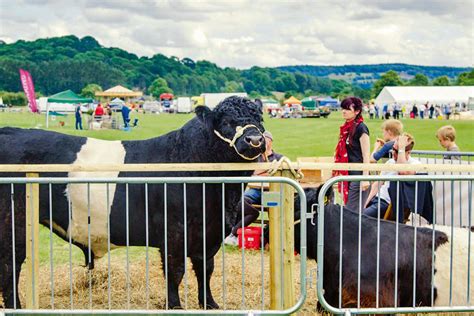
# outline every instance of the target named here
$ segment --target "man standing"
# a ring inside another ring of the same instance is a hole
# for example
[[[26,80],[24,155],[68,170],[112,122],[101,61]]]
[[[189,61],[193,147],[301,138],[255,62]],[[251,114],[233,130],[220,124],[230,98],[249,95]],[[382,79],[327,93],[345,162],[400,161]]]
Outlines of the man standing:
[[[76,130],[81,130],[83,129],[82,124],[82,118],[81,105],[79,104],[77,104],[75,111],[75,126]]]
[[[228,245],[232,245],[236,246],[238,243],[237,232],[239,228],[242,228],[242,220],[244,228],[249,225],[259,217],[259,210],[252,205],[261,204],[261,187],[253,188],[248,188],[244,193],[244,208],[243,221],[242,219],[235,225],[233,227],[230,235],[225,238],[224,243]],[[273,151],[272,147],[273,137],[269,131],[265,131],[263,134],[266,144],[266,150],[264,154],[258,158],[258,162],[270,162],[281,159],[283,156]],[[256,170],[252,176],[268,176],[267,172],[264,170]],[[242,214],[242,201],[241,199],[237,205],[238,214]]]

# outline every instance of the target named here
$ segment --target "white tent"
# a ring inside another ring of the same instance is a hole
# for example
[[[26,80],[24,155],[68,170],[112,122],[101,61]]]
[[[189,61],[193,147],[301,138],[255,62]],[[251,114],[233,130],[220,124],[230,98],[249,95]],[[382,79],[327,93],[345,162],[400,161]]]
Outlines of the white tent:
[[[474,86],[411,86],[407,87],[403,86],[385,86],[383,89],[375,99],[375,103],[382,107],[385,104],[392,104],[396,102],[400,104],[424,104],[428,101],[430,104],[457,103],[468,103],[470,97],[474,97]]]

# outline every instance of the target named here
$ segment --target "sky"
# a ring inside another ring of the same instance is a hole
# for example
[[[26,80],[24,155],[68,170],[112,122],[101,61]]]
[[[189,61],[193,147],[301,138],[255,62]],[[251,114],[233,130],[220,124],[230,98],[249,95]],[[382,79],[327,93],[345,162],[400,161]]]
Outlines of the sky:
[[[206,59],[224,67],[248,68],[254,66],[269,67],[287,65],[326,65],[394,63],[447,66],[474,66],[474,0],[297,0],[293,1],[267,0],[93,0],[0,0],[0,39],[10,44],[20,39],[29,40],[73,34],[79,37],[90,35],[94,37],[105,47],[118,47],[141,56],[151,56],[158,53],[168,56],[187,57],[197,60]]]

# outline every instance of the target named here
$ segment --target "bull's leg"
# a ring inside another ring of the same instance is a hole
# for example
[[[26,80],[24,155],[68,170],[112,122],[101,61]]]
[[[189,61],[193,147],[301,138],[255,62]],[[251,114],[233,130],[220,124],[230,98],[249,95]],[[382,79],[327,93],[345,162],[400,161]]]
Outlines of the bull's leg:
[[[11,263],[3,267],[3,273],[5,273],[2,281],[3,293],[3,300],[6,308],[15,308],[20,309],[21,307],[19,296],[18,288],[21,265],[25,259],[21,260],[18,255],[17,257],[15,273],[16,280],[16,284],[13,284],[13,266]],[[14,291],[16,291],[16,305],[15,307],[14,300]]]
[[[168,286],[167,290],[168,296],[168,309],[182,309],[180,302],[179,293],[179,286],[182,280],[184,273],[184,256],[181,254],[172,255],[168,253],[167,265],[168,273]],[[165,274],[165,262],[164,251],[161,251],[161,255],[163,270]]]
[[[210,281],[214,268],[214,257],[206,259],[206,308],[211,309],[219,309],[219,305],[214,301],[211,291],[210,286]],[[204,285],[203,264],[203,260],[200,258],[192,257],[191,259],[198,283],[199,293],[198,297],[200,306],[203,307],[204,305]]]

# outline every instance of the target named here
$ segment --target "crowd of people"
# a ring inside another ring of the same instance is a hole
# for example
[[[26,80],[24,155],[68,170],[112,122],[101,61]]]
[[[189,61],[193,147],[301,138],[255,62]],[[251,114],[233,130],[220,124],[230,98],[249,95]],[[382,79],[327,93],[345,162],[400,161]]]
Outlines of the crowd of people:
[[[95,122],[100,125],[106,118],[111,118],[113,112],[112,107],[108,103],[103,106],[100,102],[96,107],[92,114],[92,119],[93,117],[92,123]],[[135,109],[133,103],[130,107],[125,104],[119,109],[121,114],[123,122],[123,128],[127,129],[131,126],[137,126],[138,122],[138,119],[135,119],[131,125],[130,113]],[[83,115],[80,104],[77,104],[75,110],[75,126],[76,130],[82,130],[83,128],[82,123]]]
[[[444,119],[449,120],[453,115],[467,110],[467,105],[463,103],[454,102],[450,104],[446,103],[440,105],[438,104],[431,104],[428,102],[420,105],[414,104],[410,105],[404,104],[403,105],[396,102],[392,104],[384,104],[381,106],[372,102],[369,104],[363,106],[363,113],[368,115],[370,119],[391,119],[389,118],[398,119],[408,118],[415,119]]]

